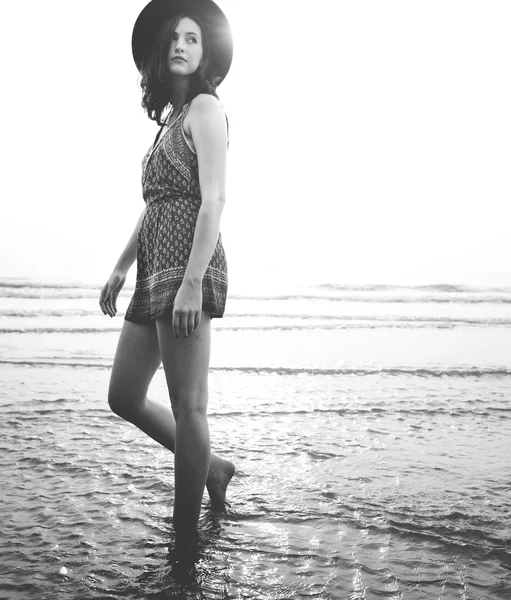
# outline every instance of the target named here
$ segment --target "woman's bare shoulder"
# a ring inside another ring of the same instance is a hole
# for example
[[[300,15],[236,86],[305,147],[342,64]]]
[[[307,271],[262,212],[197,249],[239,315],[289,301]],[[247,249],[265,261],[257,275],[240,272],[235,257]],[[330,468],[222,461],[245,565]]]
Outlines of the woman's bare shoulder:
[[[205,116],[209,118],[215,115],[221,115],[224,119],[224,110],[219,100],[211,94],[201,93],[196,96],[190,103],[189,113],[200,118]]]

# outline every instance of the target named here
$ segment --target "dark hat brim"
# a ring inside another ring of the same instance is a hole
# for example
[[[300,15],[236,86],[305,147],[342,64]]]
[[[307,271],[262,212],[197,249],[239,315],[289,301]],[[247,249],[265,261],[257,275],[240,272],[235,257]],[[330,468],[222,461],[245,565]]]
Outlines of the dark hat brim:
[[[132,50],[135,63],[140,72],[150,53],[154,38],[164,22],[182,13],[196,16],[208,25],[210,53],[215,65],[215,72],[221,83],[227,74],[231,66],[233,50],[233,44],[231,30],[226,16],[216,3],[211,0],[151,0],[141,12],[134,26],[132,37]]]

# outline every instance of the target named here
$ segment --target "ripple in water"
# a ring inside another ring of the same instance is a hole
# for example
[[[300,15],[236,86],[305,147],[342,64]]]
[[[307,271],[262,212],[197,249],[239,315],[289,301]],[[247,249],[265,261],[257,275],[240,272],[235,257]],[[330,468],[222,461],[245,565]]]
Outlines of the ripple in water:
[[[210,426],[215,452],[235,459],[238,471],[229,489],[230,508],[225,515],[214,515],[205,504],[201,522],[201,538],[195,567],[191,571],[173,549],[172,509],[173,487],[172,455],[108,411],[104,397],[109,372],[92,369],[81,379],[71,367],[42,367],[30,374],[43,382],[36,395],[22,385],[27,369],[9,367],[9,386],[2,395],[1,485],[3,501],[0,597],[53,599],[132,598],[363,599],[379,597],[416,600],[423,598],[510,598],[511,569],[508,471],[505,458],[511,428],[507,411],[508,379],[428,378],[418,385],[416,376],[376,374],[357,377],[335,374],[269,374],[220,371],[211,373],[211,388],[222,392],[211,399]],[[153,391],[164,402],[164,383]],[[59,379],[58,393],[52,390],[54,380]]]

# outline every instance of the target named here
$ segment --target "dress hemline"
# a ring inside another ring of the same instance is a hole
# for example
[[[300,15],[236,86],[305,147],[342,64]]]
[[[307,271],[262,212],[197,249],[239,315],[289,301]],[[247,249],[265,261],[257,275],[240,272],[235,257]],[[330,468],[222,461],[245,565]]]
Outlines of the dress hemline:
[[[153,314],[144,315],[134,314],[127,314],[124,316],[124,320],[140,324],[149,324],[153,322],[157,319],[166,318],[171,319],[172,317],[173,306],[160,310]],[[211,318],[222,318],[224,314],[219,312],[214,307],[203,305],[202,310],[203,312],[207,312]]]

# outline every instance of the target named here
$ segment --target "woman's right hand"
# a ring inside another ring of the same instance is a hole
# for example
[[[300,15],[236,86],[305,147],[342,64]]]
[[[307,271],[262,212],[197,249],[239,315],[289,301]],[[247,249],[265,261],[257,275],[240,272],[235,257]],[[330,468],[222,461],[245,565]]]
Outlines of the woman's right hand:
[[[102,311],[105,315],[109,315],[111,317],[115,316],[117,310],[116,303],[117,297],[125,282],[126,278],[126,274],[119,271],[114,271],[107,282],[103,287],[101,291],[99,304]]]

